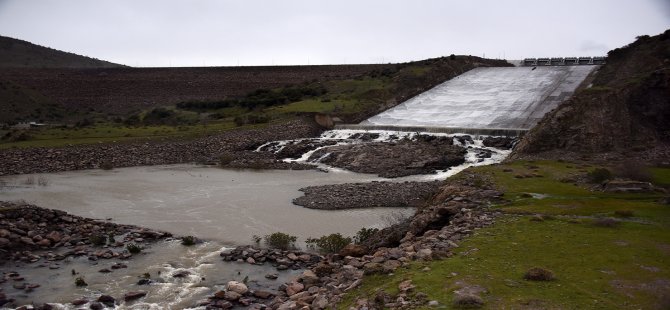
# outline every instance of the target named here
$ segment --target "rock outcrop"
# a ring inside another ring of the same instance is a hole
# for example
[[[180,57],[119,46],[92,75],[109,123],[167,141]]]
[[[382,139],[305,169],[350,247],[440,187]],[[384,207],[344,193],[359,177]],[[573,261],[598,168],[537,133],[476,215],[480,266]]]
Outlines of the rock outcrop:
[[[657,147],[670,144],[670,58],[670,29],[662,34],[652,37],[646,36],[638,37],[637,41],[627,46],[613,50],[608,53],[607,64],[598,70],[590,87],[579,90],[573,97],[548,114],[522,138],[510,158],[524,158],[534,154],[545,153],[544,157],[564,158],[573,153],[601,153],[612,152],[616,153],[652,150]],[[658,156],[666,156],[668,152],[660,152]]]

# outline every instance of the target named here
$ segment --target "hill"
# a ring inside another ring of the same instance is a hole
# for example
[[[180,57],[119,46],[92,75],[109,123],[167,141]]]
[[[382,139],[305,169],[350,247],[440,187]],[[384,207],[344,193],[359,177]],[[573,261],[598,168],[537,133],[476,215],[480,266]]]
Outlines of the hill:
[[[103,68],[124,67],[122,65],[109,62],[58,50],[38,45],[25,41],[4,36],[0,36],[0,68]]]
[[[572,98],[544,117],[542,121],[525,136],[517,147],[512,158],[518,158],[535,154],[539,156],[560,157],[573,153],[585,154],[614,153],[649,150],[667,144],[670,140],[670,29],[662,34],[654,36],[641,36],[634,42],[626,46],[612,50],[608,54],[607,63],[595,74],[592,85],[576,93]]]

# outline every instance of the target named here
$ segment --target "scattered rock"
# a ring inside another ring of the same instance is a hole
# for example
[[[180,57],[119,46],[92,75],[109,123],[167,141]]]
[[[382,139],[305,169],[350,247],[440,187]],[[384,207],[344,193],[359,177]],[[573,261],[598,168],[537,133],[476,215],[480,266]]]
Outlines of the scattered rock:
[[[249,289],[248,288],[244,283],[242,283],[235,281],[229,281],[226,286],[226,291],[230,291],[243,295],[247,293]]]
[[[132,291],[134,292],[129,292],[125,294],[124,295],[124,301],[128,302],[129,301],[135,300],[143,297],[147,295],[147,292],[145,291]]]

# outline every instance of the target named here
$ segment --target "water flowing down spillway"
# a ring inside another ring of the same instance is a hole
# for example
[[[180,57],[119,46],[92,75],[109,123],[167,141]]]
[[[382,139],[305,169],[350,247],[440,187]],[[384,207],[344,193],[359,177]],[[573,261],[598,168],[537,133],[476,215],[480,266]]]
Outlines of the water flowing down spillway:
[[[370,118],[360,124],[366,128],[419,127],[436,127],[470,129],[531,129],[544,115],[570,96],[583,81],[597,66],[548,66],[546,67],[514,67],[476,68],[439,85],[391,109]]]

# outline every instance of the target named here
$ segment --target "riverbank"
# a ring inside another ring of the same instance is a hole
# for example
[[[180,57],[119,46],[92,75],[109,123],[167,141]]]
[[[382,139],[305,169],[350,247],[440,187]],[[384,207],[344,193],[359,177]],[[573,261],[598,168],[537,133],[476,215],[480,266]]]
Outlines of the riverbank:
[[[303,118],[287,122],[269,125],[263,128],[251,129],[236,129],[221,134],[188,140],[151,141],[108,144],[74,146],[59,148],[44,148],[12,149],[0,151],[0,175],[7,175],[93,169],[109,169],[120,167],[159,165],[185,163],[207,163],[218,164],[224,154],[242,152],[255,149],[259,145],[269,141],[295,139],[318,136],[323,130],[310,118]],[[279,164],[273,167],[274,158],[264,159],[268,164],[268,168],[294,168]]]

